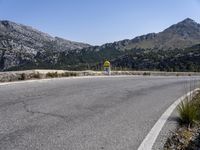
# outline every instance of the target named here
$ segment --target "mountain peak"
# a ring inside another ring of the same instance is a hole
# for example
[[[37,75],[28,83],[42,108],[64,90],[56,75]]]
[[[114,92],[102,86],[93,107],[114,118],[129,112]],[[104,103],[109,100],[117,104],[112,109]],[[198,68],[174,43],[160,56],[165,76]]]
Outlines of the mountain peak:
[[[182,24],[187,25],[198,25],[198,23],[194,21],[194,20],[190,18],[187,18],[182,21],[176,24],[179,24],[177,25],[181,24],[182,26]]]
[[[182,21],[183,22],[196,22],[194,20],[190,18],[187,18]]]
[[[155,49],[153,48],[165,49],[184,48],[189,47],[193,45],[198,44],[200,43],[200,24],[189,18],[187,18],[182,21],[175,24],[169,27],[163,31],[156,34],[148,34],[141,36],[135,38],[131,40],[132,43],[127,46],[125,46],[129,49],[137,47],[138,48],[150,48]]]
[[[194,34],[194,35],[197,34],[199,35],[200,31],[200,24],[199,24],[193,20],[189,18],[184,19],[183,21],[179,22],[176,24],[175,24],[164,30],[165,33],[171,31],[175,32],[173,33],[178,33],[182,34],[184,31],[184,33],[186,32]]]

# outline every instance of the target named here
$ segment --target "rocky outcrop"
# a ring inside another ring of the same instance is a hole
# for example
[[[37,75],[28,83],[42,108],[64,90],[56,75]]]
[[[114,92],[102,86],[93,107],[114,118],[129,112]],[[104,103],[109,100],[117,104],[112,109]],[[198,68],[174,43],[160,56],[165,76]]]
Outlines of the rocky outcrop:
[[[31,27],[23,25],[8,21],[0,21],[0,70],[5,70],[10,68],[28,63],[32,63],[35,64],[39,63],[37,57],[39,57],[40,61],[47,60],[48,63],[52,64],[56,62],[58,57],[56,54],[60,52],[67,52],[91,46],[88,44],[80,43],[67,40],[57,37],[53,37],[45,33],[39,31]]]

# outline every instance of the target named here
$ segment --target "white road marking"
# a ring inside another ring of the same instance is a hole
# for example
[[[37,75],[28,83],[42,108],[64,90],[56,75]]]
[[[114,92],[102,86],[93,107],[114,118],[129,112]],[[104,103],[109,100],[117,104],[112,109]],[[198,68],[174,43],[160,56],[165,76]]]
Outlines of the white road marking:
[[[71,79],[82,79],[97,78],[111,78],[126,77],[148,77],[155,78],[170,77],[178,77],[176,76],[151,76],[135,75],[113,75],[109,76],[105,75],[100,75],[96,76],[79,76],[69,77],[51,78],[37,79],[33,79],[21,81],[17,81],[5,82],[0,82],[0,86],[7,85],[15,84],[24,83],[39,82],[49,81],[56,80]]]
[[[82,76],[70,77],[54,78],[39,79],[35,79],[31,80],[20,81],[6,82],[0,83],[0,86],[13,84],[26,83],[37,82],[41,82],[55,80],[71,79],[81,79],[96,78],[106,78],[110,77],[108,78],[123,77],[128,77],[133,76],[131,77],[136,77],[139,75],[117,75],[113,76]]]
[[[139,150],[151,150],[162,128],[171,114],[180,102],[186,98],[188,96],[199,90],[200,90],[200,88],[198,88],[194,89],[195,90],[189,92],[178,99],[166,110],[155,124],[148,134],[140,145],[138,149]]]

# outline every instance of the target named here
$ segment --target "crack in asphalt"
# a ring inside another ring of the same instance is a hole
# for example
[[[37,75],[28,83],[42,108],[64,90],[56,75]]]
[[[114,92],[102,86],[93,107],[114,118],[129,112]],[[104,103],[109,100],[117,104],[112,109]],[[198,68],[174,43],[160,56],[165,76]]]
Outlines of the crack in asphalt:
[[[40,114],[48,116],[57,117],[63,119],[68,122],[69,121],[72,119],[69,119],[69,117],[64,115],[60,115],[56,114],[43,112],[37,111],[35,111],[28,109],[28,104],[24,101],[22,102],[24,110],[28,113],[33,114]]]

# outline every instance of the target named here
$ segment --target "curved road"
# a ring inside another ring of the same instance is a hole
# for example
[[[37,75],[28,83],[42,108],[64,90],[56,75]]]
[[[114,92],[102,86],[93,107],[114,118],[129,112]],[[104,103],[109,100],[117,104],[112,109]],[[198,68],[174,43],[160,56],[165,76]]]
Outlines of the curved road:
[[[44,81],[29,82],[16,84],[0,85],[0,149],[3,150],[103,150],[136,150],[142,141],[165,110],[178,98],[187,92],[189,85],[192,89],[198,83],[191,81],[196,79],[189,77],[136,77],[131,76],[127,77],[116,77],[94,78],[59,79]]]

